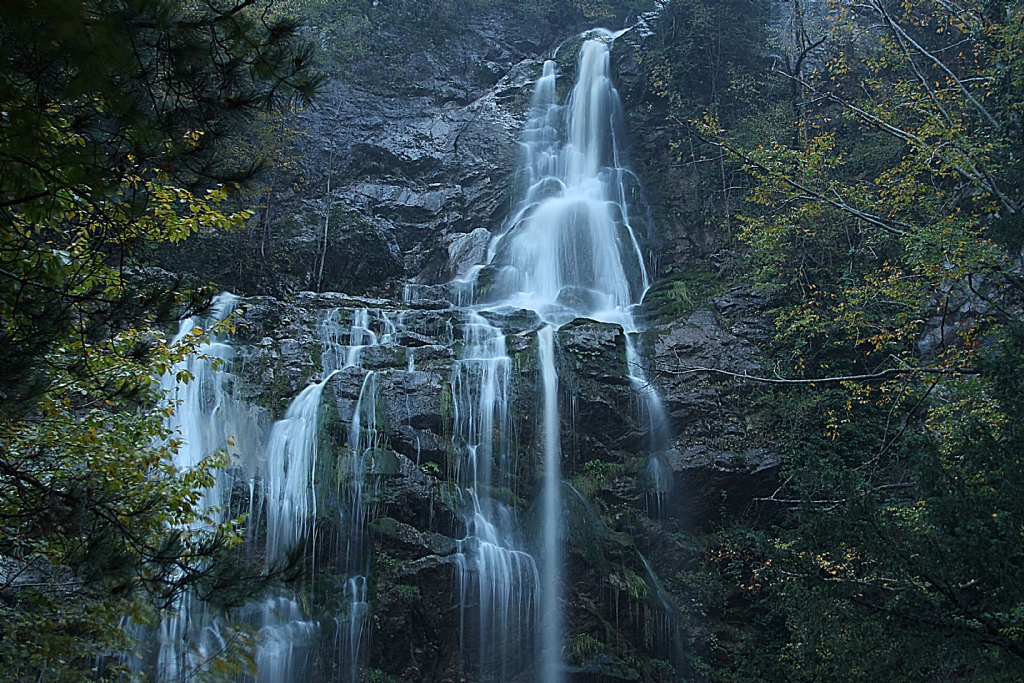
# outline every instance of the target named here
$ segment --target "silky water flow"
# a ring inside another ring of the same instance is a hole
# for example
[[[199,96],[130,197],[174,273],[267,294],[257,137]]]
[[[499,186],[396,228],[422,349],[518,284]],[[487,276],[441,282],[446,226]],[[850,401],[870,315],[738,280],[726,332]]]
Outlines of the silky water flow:
[[[502,230],[490,243],[486,261],[450,287],[461,319],[450,335],[463,341],[450,378],[453,465],[464,532],[455,555],[463,674],[478,680],[559,683],[565,680],[564,629],[566,509],[563,495],[557,328],[580,316],[620,325],[626,334],[628,375],[651,434],[650,452],[657,452],[667,437],[663,407],[643,368],[635,342],[639,328],[633,313],[650,284],[635,224],[639,184],[622,157],[621,104],[610,77],[610,47],[617,34],[594,30],[581,44],[576,83],[564,105],[558,103],[556,63],[547,61],[535,86],[528,122],[521,135],[520,195]],[[301,561],[312,575],[319,555],[318,510],[318,417],[326,385],[335,374],[344,373],[360,383],[338,476],[338,522],[337,547],[325,551],[342,571],[334,615],[310,614],[294,592],[281,591],[242,611],[258,632],[256,680],[266,683],[306,680],[316,648],[324,648],[326,618],[330,622],[338,680],[357,682],[370,635],[369,576],[372,552],[367,526],[376,513],[379,460],[387,445],[378,410],[378,371],[362,367],[365,355],[395,344],[403,328],[401,312],[359,308],[325,311],[318,323],[321,371],[317,379],[299,393],[259,448],[248,438],[249,451],[263,454],[241,469],[255,472],[249,483],[249,516],[266,521],[262,546],[268,573]],[[529,539],[513,508],[495,498],[494,491],[509,487],[515,465],[510,432],[512,364],[499,320],[505,312],[532,310],[541,321],[537,336],[541,441],[538,532]],[[223,392],[230,370],[231,348],[222,338],[189,370],[203,379],[190,385],[167,384],[173,395],[200,390],[203,396],[185,399],[175,428],[185,436],[181,467],[190,467],[222,444],[232,427],[252,431],[252,419],[234,419],[243,412]],[[187,679],[202,659],[224,645],[217,621],[195,613],[206,608],[187,595],[161,626],[157,678],[166,681]],[[649,511],[660,516],[669,487],[664,465],[653,455],[647,468]],[[203,505],[222,506],[229,502],[231,482],[225,479],[207,493]],[[236,301],[224,294],[212,317],[226,316]],[[407,372],[415,373],[416,357],[407,350]],[[198,321],[187,320],[180,329],[189,331]]]
[[[512,309],[533,310],[544,323],[537,335],[541,391],[543,447],[539,538],[534,541],[536,569],[531,600],[535,600],[535,677],[543,683],[559,683],[565,679],[563,611],[566,515],[563,493],[558,374],[556,359],[556,333],[559,326],[581,317],[621,325],[626,335],[628,374],[649,427],[651,453],[662,447],[667,436],[665,415],[658,395],[646,376],[634,341],[639,329],[633,313],[651,284],[638,237],[633,225],[635,207],[631,201],[640,185],[625,163],[621,144],[621,103],[610,77],[610,46],[618,34],[594,30],[580,48],[577,80],[565,105],[558,104],[556,62],[548,60],[535,87],[529,118],[520,139],[522,161],[518,174],[523,192],[500,234],[491,241],[487,264],[474,269],[455,287],[459,303],[470,301],[475,314],[467,329],[486,313]],[[647,471],[650,505],[659,515],[669,488],[662,464],[652,455]],[[480,637],[495,618],[480,600]],[[522,597],[523,589],[493,583],[494,589]],[[491,648],[490,664],[504,663]],[[490,287],[480,287],[481,278],[488,278]],[[482,454],[471,449],[476,463]],[[491,459],[500,464],[502,453]]]
[[[228,293],[221,293],[214,299],[208,315],[190,317],[182,320],[171,344],[180,343],[198,328],[210,334],[208,342],[173,367],[160,380],[162,388],[174,407],[174,413],[167,421],[166,427],[180,444],[173,459],[175,467],[183,471],[193,468],[222,448],[230,454],[260,450],[260,433],[249,407],[231,396],[235,360],[233,350],[225,334],[213,330],[233,312],[238,298]],[[226,648],[226,641],[231,638],[232,626],[215,613],[190,589],[179,594],[163,613],[154,638],[147,637],[144,629],[139,629],[139,647],[129,655],[132,670],[152,672],[157,680],[173,681],[190,679]],[[212,486],[203,491],[200,506],[216,522],[222,521],[231,515],[231,490],[234,483],[233,471],[221,470]]]

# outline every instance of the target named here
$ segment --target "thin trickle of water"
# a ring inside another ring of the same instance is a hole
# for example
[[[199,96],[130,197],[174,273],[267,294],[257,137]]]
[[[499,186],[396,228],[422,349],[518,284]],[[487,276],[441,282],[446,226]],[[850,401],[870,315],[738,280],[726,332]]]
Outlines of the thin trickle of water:
[[[642,554],[637,553],[645,569],[645,579],[652,593],[656,599],[655,610],[655,630],[654,634],[658,656],[674,664],[680,662],[682,652],[680,640],[679,624],[677,615],[670,599],[661,584],[648,561]]]
[[[369,328],[369,311],[365,309],[360,309],[353,312],[353,319],[349,335],[348,352],[344,363],[344,367],[354,367],[359,365],[361,351],[367,346],[377,345],[378,341],[377,335]]]
[[[348,681],[354,683],[359,680],[359,654],[364,641],[369,636],[366,632],[370,610],[367,592],[367,579],[361,575],[355,575],[346,580],[344,595],[349,612],[344,616],[343,628],[338,632],[344,636],[343,649],[343,660]]]
[[[341,319],[341,311],[337,309],[330,309],[322,315],[317,324],[317,335],[321,349],[321,368],[333,370],[347,366],[350,350],[346,341],[353,336],[352,330],[355,326],[347,330],[343,327]]]
[[[648,461],[645,472],[647,505],[649,515],[655,519],[661,519],[665,516],[672,487],[672,479],[660,457],[669,442],[669,424],[662,399],[648,377],[635,343],[634,334],[626,333],[626,356],[628,377],[633,388],[640,400],[638,405],[641,423],[646,422]]]
[[[358,681],[360,660],[370,637],[370,604],[367,592],[372,549],[366,525],[375,514],[371,500],[375,495],[379,480],[375,471],[384,452],[386,437],[378,421],[378,374],[371,370],[364,372],[348,432],[348,447],[343,466],[343,518],[341,522],[344,532],[343,565],[346,578],[343,594],[343,613],[339,615],[338,642],[341,664],[347,681]],[[344,367],[361,369],[362,352],[369,347],[395,344],[403,325],[403,313],[391,314],[385,311],[354,310],[348,337]]]
[[[542,499],[541,620],[541,683],[559,683],[565,679],[561,651],[564,634],[561,598],[563,592],[562,579],[564,524],[562,497],[560,432],[558,400],[558,381],[554,357],[554,327],[548,324],[538,332],[539,354],[544,402],[544,474]]]

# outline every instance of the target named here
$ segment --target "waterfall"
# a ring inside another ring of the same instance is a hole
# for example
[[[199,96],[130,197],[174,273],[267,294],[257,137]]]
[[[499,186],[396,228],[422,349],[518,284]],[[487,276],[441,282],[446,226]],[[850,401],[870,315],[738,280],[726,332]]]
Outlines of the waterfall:
[[[261,472],[266,521],[265,562],[268,571],[279,570],[292,562],[301,550],[306,557],[302,544],[315,538],[317,503],[315,481],[318,433],[318,415],[324,388],[336,370],[332,369],[324,378],[309,385],[300,392],[289,406],[283,419],[275,423],[272,427]],[[287,683],[302,672],[305,665],[303,654],[312,644],[318,629],[317,623],[306,615],[299,600],[293,596],[278,595],[267,598],[262,604],[258,644],[256,653],[257,677],[263,683]],[[315,559],[315,550],[310,550],[308,556]]]
[[[366,575],[368,571],[370,549],[366,530],[369,514],[365,488],[372,473],[373,457],[381,442],[381,435],[377,428],[376,396],[377,392],[376,372],[370,371],[365,373],[349,430],[349,452],[346,458],[345,473],[347,499],[345,527],[347,532],[344,556],[344,565],[347,577],[344,592],[344,599],[347,609],[339,636],[344,638],[341,643],[342,659],[346,666],[349,681],[353,683],[357,680],[360,651],[366,637],[366,618],[369,614]]]
[[[362,371],[362,379],[348,431],[348,447],[343,464],[343,509],[344,547],[342,553],[345,582],[341,598],[345,611],[339,615],[337,643],[345,680],[354,683],[358,680],[360,659],[369,638],[370,604],[367,579],[372,551],[366,526],[374,514],[371,501],[377,484],[375,465],[385,443],[385,436],[378,422],[378,377],[375,371],[361,369],[363,351],[372,347],[395,344],[397,334],[402,327],[401,312],[394,321],[386,311],[361,308],[352,311],[352,321],[347,333],[348,345],[341,345],[337,331],[338,310],[329,311],[321,324],[322,364],[338,362],[344,357],[343,367],[350,372]]]
[[[161,377],[161,388],[177,405],[173,415],[166,426],[182,440],[174,457],[175,467],[184,470],[192,468],[219,449],[227,446],[229,438],[230,399],[225,388],[233,355],[231,345],[220,335],[213,335],[208,344],[186,357]],[[221,293],[215,297],[208,317],[195,316],[182,320],[171,344],[178,344],[196,329],[207,330],[232,314],[238,298],[231,293]],[[227,482],[223,472],[213,487],[204,492],[202,507],[208,509],[221,505]]]
[[[342,326],[340,309],[330,309],[318,320],[317,333],[321,349],[321,377],[301,391],[291,403],[284,418],[272,427],[262,475],[267,523],[266,558],[268,570],[287,562],[305,539],[310,539],[309,559],[315,563],[317,501],[315,475],[317,469],[318,417],[323,391],[330,379],[341,370],[361,371],[362,354],[367,348],[393,343],[402,320],[394,320],[385,312],[361,308],[352,310],[352,318],[347,330]],[[348,432],[348,450],[343,457],[344,504],[340,523],[344,530],[343,548],[331,549],[341,554],[345,573],[339,596],[342,608],[335,616],[338,659],[347,681],[358,681],[360,655],[368,637],[367,618],[370,613],[367,578],[370,552],[367,529],[371,511],[365,488],[373,479],[374,460],[384,438],[377,424],[377,377],[375,371],[363,371],[360,391]],[[300,655],[313,641],[319,626],[305,614],[297,599],[278,595],[263,602],[260,642],[257,652],[258,678],[265,683],[287,683],[302,676],[305,663]]]
[[[507,355],[504,334],[478,313],[469,310],[461,327],[466,349],[454,366],[451,384],[454,427],[459,454],[456,465],[459,482],[468,500],[463,518],[468,534],[459,541],[456,559],[460,594],[460,627],[463,658],[482,680],[508,680],[530,667],[536,619],[538,574],[535,561],[530,555],[516,548],[515,525],[513,512],[492,498],[491,489],[508,485],[510,460],[508,452],[511,358]]]
[[[541,683],[559,683],[564,679],[561,649],[564,636],[561,608],[563,551],[564,521],[562,498],[560,431],[558,397],[558,382],[554,359],[554,327],[548,324],[538,333],[539,355],[543,387],[544,478],[542,500],[542,565],[543,569],[541,599],[542,637]]]
[[[449,379],[451,418],[448,470],[454,476],[458,537],[454,555],[442,561],[454,565],[459,611],[461,661],[465,680],[563,682],[567,675],[564,661],[567,539],[560,404],[558,328],[579,317],[619,325],[625,333],[627,372],[651,437],[646,475],[651,516],[661,516],[670,479],[656,454],[668,437],[663,406],[645,371],[637,345],[640,328],[633,314],[651,284],[635,224],[638,182],[626,164],[621,144],[622,107],[610,77],[611,32],[593,31],[580,47],[577,81],[564,105],[558,102],[556,63],[548,60],[535,87],[527,124],[521,136],[520,193],[501,231],[491,240],[486,260],[449,288],[460,318],[444,320],[446,342],[458,352]],[[245,607],[243,619],[258,631],[256,679],[264,683],[287,683],[308,678],[321,665],[312,663],[334,634],[333,680],[355,683],[367,673],[359,668],[370,641],[373,577],[368,523],[376,516],[382,461],[391,456],[378,402],[399,369],[436,368],[438,343],[404,328],[403,313],[370,308],[372,299],[359,308],[326,310],[316,322],[321,372],[292,401],[249,466],[259,471],[249,482],[249,518],[265,520],[265,529],[251,520],[246,543],[264,543],[262,560],[268,572],[297,561],[332,592],[327,605],[311,610],[305,585],[287,592],[283,589]],[[535,504],[538,533],[524,537],[515,503],[518,485],[512,414],[513,367],[500,317],[517,308],[535,312],[539,415],[536,445],[540,491]],[[185,368],[198,379],[189,385],[166,385],[187,400],[173,428],[185,435],[181,466],[192,466],[222,444],[230,431],[222,368],[191,358]],[[163,624],[158,672],[161,679],[186,678],[189,658],[215,647],[221,635],[200,601],[189,599]],[[318,465],[318,417],[326,386],[337,373],[338,411],[351,410],[351,421],[335,441],[347,441],[329,478]],[[423,351],[408,348],[400,366],[394,365],[394,344],[418,337]],[[226,482],[205,493],[204,506],[224,506]],[[219,339],[207,354],[230,361],[231,348]],[[232,309],[235,300],[223,298],[215,316]],[[183,321],[179,335],[187,334],[199,321]],[[318,556],[329,559],[329,569],[316,566]],[[658,594],[667,615],[672,610],[665,596]]]
[[[317,418],[323,390],[326,384],[325,380],[309,385],[291,402],[283,419],[275,423],[271,431],[263,473],[264,498],[267,522],[266,559],[268,568],[283,564],[298,544],[313,533],[308,524],[315,520],[316,498],[313,479],[317,453]]]
[[[543,399],[543,489],[541,497],[540,567],[538,648],[539,679],[544,683],[560,683],[565,677],[561,652],[564,639],[562,607],[565,522],[562,494],[558,383],[555,358],[556,329],[579,316],[620,325],[626,335],[628,374],[649,425],[651,453],[662,447],[668,434],[662,402],[646,376],[634,339],[639,331],[633,313],[651,284],[632,219],[631,200],[640,185],[626,166],[620,143],[622,120],[621,102],[610,77],[610,44],[618,34],[595,29],[580,47],[577,81],[565,105],[557,103],[556,62],[546,61],[534,90],[529,119],[521,135],[522,161],[518,172],[523,191],[500,234],[489,245],[487,265],[474,269],[456,288],[459,305],[469,293],[487,292],[474,304],[478,310],[510,308],[534,310],[545,323],[537,335]],[[648,467],[651,507],[661,513],[668,482],[660,462],[653,454]]]
[[[175,409],[166,426],[180,443],[174,455],[174,464],[177,469],[187,471],[229,444],[233,433],[245,431],[236,405],[228,394],[225,386],[230,377],[233,354],[231,347],[222,336],[213,334],[208,343],[176,364],[160,378],[161,387],[168,399],[175,404]],[[178,596],[158,626],[155,671],[157,680],[174,681],[189,677],[203,662],[220,649],[218,625],[203,602],[191,591],[185,591]],[[178,330],[171,343],[178,344],[197,329],[206,331],[226,319],[234,310],[238,298],[227,292],[215,297],[208,316],[193,316],[180,321]],[[221,470],[212,486],[203,491],[199,507],[223,520],[228,502],[225,492],[230,490],[230,475]]]
[[[637,330],[631,314],[650,284],[636,233],[631,224],[628,180],[634,177],[623,165],[618,142],[622,115],[620,99],[610,79],[610,34],[602,32],[581,46],[578,79],[564,107],[556,102],[556,63],[547,61],[535,89],[530,118],[520,141],[524,151],[521,172],[526,190],[510,217],[502,234],[491,244],[492,266],[498,268],[488,299],[492,302],[533,310],[552,323],[561,324],[580,316],[621,324],[629,333]]]

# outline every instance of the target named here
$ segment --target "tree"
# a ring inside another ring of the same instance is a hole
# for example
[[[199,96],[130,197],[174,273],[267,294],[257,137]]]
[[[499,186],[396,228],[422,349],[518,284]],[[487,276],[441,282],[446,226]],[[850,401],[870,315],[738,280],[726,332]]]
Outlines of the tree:
[[[259,166],[231,167],[225,150],[239,126],[258,110],[312,94],[320,79],[312,69],[310,49],[296,36],[294,23],[266,20],[265,7],[251,0],[197,4],[143,0],[39,0],[5,4],[0,18],[0,345],[0,668],[6,680],[68,680],[114,676],[118,668],[95,669],[101,657],[115,654],[126,644],[126,615],[144,621],[153,598],[168,603],[184,587],[210,585],[215,559],[235,542],[234,526],[203,510],[200,497],[222,462],[217,456],[185,472],[172,465],[178,443],[164,425],[174,407],[161,394],[157,378],[185,354],[197,351],[205,337],[200,331],[171,348],[159,325],[209,297],[208,293],[179,291],[179,283],[144,269],[148,245],[240,225],[250,212],[225,210],[232,186],[250,176]]]
[[[310,73],[310,51],[296,42],[293,23],[262,24],[254,0],[210,4],[190,10],[174,2],[71,2],[67,0],[43,0],[6,7],[0,28],[2,127],[0,166],[3,193],[0,241],[0,299],[4,300],[2,339],[6,351],[2,372],[3,411],[9,412],[40,385],[36,361],[76,316],[70,305],[88,305],[91,296],[101,309],[112,304],[110,296],[91,292],[68,295],[91,270],[65,262],[76,244],[90,257],[119,268],[131,262],[132,250],[146,235],[135,227],[135,219],[179,189],[187,192],[178,203],[186,204],[218,185],[250,176],[255,167],[228,167],[222,153],[228,137],[252,112],[284,96],[311,94],[319,79]]]
[[[1017,502],[1020,416],[1020,243],[1021,56],[1024,9],[1020,2],[833,2],[828,33],[816,56],[817,69],[778,73],[806,94],[798,107],[800,136],[781,135],[751,147],[736,139],[711,115],[699,125],[702,134],[741,160],[754,181],[741,238],[749,247],[757,284],[772,295],[777,333],[774,351],[793,388],[772,390],[765,404],[777,419],[786,461],[783,486],[767,502],[787,509],[786,523],[760,540],[744,582],[783,625],[761,645],[787,680],[1018,680],[1024,671],[1020,587],[1024,518]],[[838,375],[862,375],[874,380],[816,384],[813,380]]]

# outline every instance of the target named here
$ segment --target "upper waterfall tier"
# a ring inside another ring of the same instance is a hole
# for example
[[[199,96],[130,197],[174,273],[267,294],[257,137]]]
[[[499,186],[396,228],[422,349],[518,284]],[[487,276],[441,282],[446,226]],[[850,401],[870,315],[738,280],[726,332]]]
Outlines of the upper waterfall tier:
[[[622,122],[621,103],[610,77],[610,50],[608,36],[585,41],[581,49],[577,82],[564,106],[557,103],[555,62],[548,60],[536,85],[529,121],[520,139],[524,157],[520,170],[523,192],[502,233],[490,247],[490,263],[494,271],[492,286],[486,290],[485,301],[535,310],[548,321],[558,324],[583,316],[622,324],[628,331],[634,328],[631,311],[650,285],[636,233],[630,222],[630,197],[637,185],[625,164],[620,144]]]

